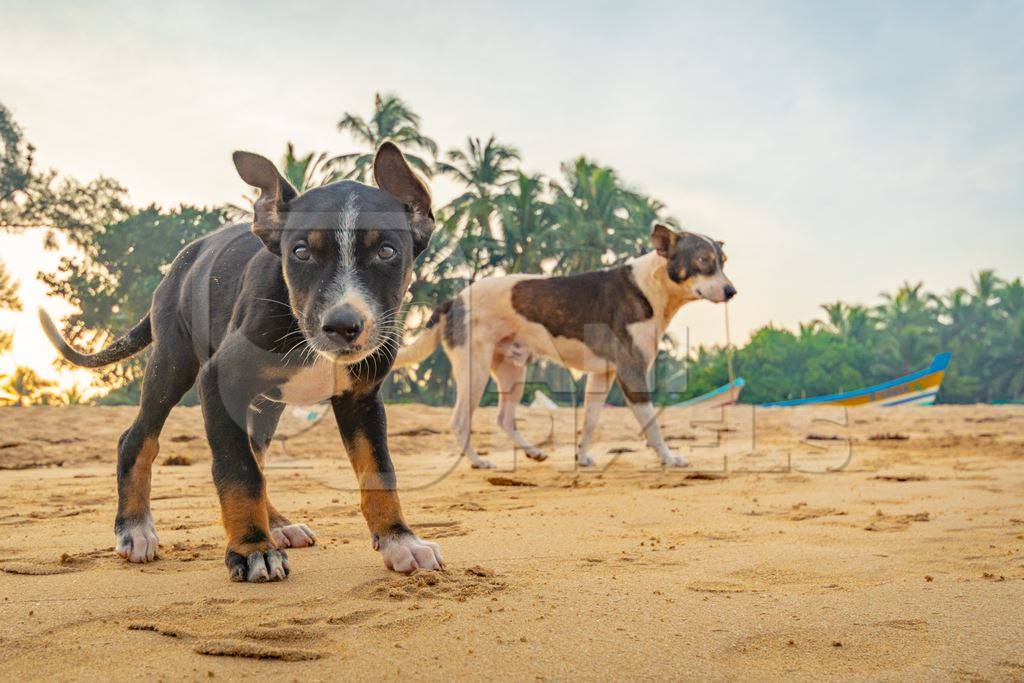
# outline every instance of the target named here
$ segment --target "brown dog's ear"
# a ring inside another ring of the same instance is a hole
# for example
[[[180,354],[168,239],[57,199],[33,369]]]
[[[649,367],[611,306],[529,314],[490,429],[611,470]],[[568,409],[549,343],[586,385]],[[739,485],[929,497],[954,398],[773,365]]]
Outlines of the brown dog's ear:
[[[655,224],[652,230],[651,237],[652,243],[658,254],[663,257],[667,258],[678,240],[679,235],[663,224]]]
[[[435,228],[435,222],[431,207],[431,196],[428,188],[410,167],[398,147],[386,140],[377,151],[373,168],[375,182],[379,188],[393,195],[411,208],[411,221],[415,255],[419,255],[426,247]]]
[[[232,156],[235,167],[242,180],[260,190],[260,195],[254,203],[254,216],[252,232],[263,241],[268,250],[276,254],[280,254],[280,239],[287,212],[288,203],[298,196],[297,191],[278,171],[272,162],[264,157],[250,152],[236,151]]]

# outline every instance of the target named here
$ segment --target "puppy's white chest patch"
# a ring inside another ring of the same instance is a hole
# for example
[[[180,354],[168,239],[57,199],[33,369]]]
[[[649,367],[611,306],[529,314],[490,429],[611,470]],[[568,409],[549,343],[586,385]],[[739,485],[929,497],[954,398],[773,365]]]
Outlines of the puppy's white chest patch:
[[[345,365],[331,362],[324,359],[300,370],[279,387],[281,401],[290,404],[308,404],[318,402],[343,393],[351,387],[351,377]]]

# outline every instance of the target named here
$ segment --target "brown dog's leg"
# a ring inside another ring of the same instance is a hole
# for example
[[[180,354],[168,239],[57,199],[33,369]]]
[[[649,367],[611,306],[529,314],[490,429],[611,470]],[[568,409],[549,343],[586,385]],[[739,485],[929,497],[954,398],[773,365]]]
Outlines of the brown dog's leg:
[[[605,372],[592,372],[587,375],[584,400],[584,418],[576,454],[577,465],[581,467],[593,467],[596,463],[589,453],[589,447],[597,428],[599,417],[614,379],[614,370]]]
[[[548,457],[527,440],[517,428],[515,416],[516,409],[522,398],[525,387],[526,366],[496,356],[496,362],[492,364],[491,373],[495,380],[500,396],[497,416],[496,420],[498,425],[513,441],[517,447],[523,449],[527,457],[536,461],[543,461]]]
[[[662,464],[669,467],[685,467],[689,464],[684,457],[675,455],[668,447],[661,434],[657,419],[658,415],[652,403],[652,395],[647,383],[646,368],[638,363],[621,363],[617,368],[619,384],[634,415],[647,441],[648,446],[654,450]]]
[[[451,419],[452,433],[459,451],[469,459],[472,467],[478,469],[492,469],[496,466],[490,461],[481,457],[472,445],[472,422],[473,414],[484,394],[489,377],[488,367],[494,351],[493,344],[482,341],[477,344],[466,344],[450,349],[446,348],[452,367],[452,375],[456,383],[457,396]]]
[[[420,540],[405,523],[398,498],[396,476],[387,445],[385,408],[379,396],[375,390],[371,395],[335,397],[332,402],[341,435],[360,486],[361,510],[370,530],[374,548],[380,551],[387,568],[408,574],[418,568],[435,570],[443,567],[438,544]]]
[[[289,569],[286,554],[276,546],[271,537],[265,479],[251,448],[245,425],[248,408],[259,391],[246,385],[245,378],[248,366],[242,363],[214,359],[201,371],[198,383],[207,434],[213,457],[212,467],[214,480],[221,503],[223,522],[228,539],[225,561],[232,580],[253,582],[276,581],[286,577]]]
[[[118,449],[118,507],[115,522],[116,552],[132,562],[142,563],[152,561],[157,557],[158,541],[150,509],[150,501],[152,466],[159,452],[159,435],[171,410],[192,385],[198,370],[198,362],[188,349],[188,344],[162,338],[157,344],[147,366],[143,381],[139,412],[134,422],[120,437]]]

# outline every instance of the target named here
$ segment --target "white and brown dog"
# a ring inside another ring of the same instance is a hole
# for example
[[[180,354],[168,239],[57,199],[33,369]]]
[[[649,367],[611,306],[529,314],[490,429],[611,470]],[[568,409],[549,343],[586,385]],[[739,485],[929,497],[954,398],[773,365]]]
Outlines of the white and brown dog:
[[[654,250],[619,267],[563,277],[516,274],[486,278],[476,282],[434,311],[422,335],[398,354],[394,368],[416,364],[427,358],[440,342],[450,360],[458,392],[451,426],[458,446],[476,468],[494,467],[474,450],[470,442],[472,412],[483,397],[489,374],[494,377],[500,396],[497,423],[531,459],[542,460],[546,457],[516,429],[515,410],[523,394],[526,363],[534,354],[587,374],[582,431],[576,454],[578,466],[594,466],[594,460],[587,452],[612,380],[617,377],[624,394],[648,441],[664,465],[682,467],[689,463],[669,450],[660,433],[647,379],[663,333],[681,306],[698,298],[720,303],[730,300],[737,291],[724,272],[723,243],[695,233],[677,233],[659,223],[651,233]]]

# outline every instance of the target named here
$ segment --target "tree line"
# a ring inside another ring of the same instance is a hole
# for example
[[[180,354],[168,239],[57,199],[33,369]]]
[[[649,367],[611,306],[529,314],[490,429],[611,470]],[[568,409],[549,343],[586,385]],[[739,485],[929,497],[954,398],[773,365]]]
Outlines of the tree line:
[[[556,178],[525,171],[519,150],[494,138],[468,137],[462,145],[445,150],[424,133],[419,116],[398,95],[378,93],[368,116],[345,112],[336,127],[355,141],[359,151],[336,156],[325,152],[298,153],[289,142],[279,164],[283,174],[301,191],[341,179],[370,180],[374,149],[385,139],[394,140],[423,175],[449,178],[461,189],[457,196],[437,211],[438,233],[420,259],[404,315],[410,329],[416,330],[436,306],[479,278],[517,272],[570,274],[618,264],[648,249],[649,228],[656,219],[679,227],[659,201],[627,185],[615,170],[583,155],[563,163]],[[671,402],[702,393],[726,382],[728,353],[732,353],[735,370],[749,380],[743,400],[758,402],[852,389],[923,367],[935,351],[952,350],[955,358],[940,396],[941,401],[960,402],[1018,399],[1024,392],[1024,301],[1020,278],[1005,282],[990,271],[980,271],[969,287],[938,295],[925,292],[921,284],[906,284],[873,307],[838,302],[823,306],[823,318],[804,324],[795,332],[770,326],[757,330],[743,348],[702,347],[688,354],[671,337],[664,340],[658,367],[675,382],[658,383],[660,401]],[[98,348],[142,317],[166,266],[182,246],[232,220],[245,220],[251,208],[247,201],[221,207],[132,207],[122,186],[108,177],[84,183],[35,167],[32,148],[6,108],[0,107],[0,231],[45,228],[49,249],[64,243],[72,247],[54,272],[38,274],[50,291],[81,310],[64,321],[68,335],[82,348]],[[419,367],[394,373],[384,389],[390,400],[441,404],[450,400],[449,368],[444,354],[436,354]],[[30,368],[19,368],[0,380],[0,403],[81,402],[80,391],[62,397]],[[100,402],[128,404],[137,400],[144,355],[96,373],[96,385],[107,391]],[[560,368],[542,365],[529,375],[537,383],[579,395],[583,387]],[[15,308],[20,305],[16,287],[0,264],[0,307]],[[0,354],[8,351],[11,339],[0,331]]]

